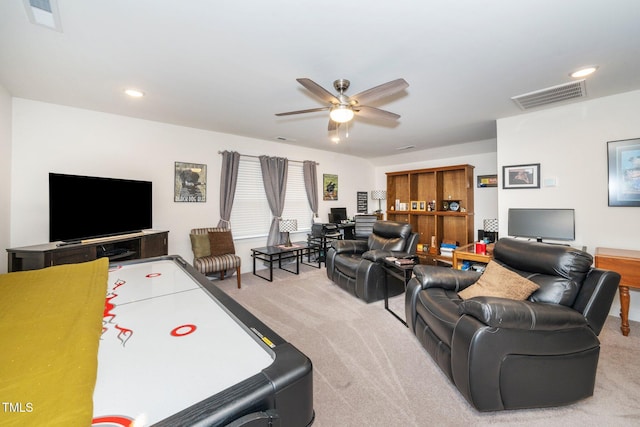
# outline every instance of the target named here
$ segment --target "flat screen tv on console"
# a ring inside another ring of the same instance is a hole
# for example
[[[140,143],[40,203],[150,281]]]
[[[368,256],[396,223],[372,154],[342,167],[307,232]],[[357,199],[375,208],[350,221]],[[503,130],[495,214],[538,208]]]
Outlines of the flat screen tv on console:
[[[137,232],[152,228],[152,182],[143,181],[49,173],[49,238],[51,242],[59,241],[72,242],[85,239]]]
[[[574,209],[534,209],[510,208],[508,214],[508,236],[534,238],[538,241],[545,239],[565,241],[570,241],[575,240],[575,213]]]

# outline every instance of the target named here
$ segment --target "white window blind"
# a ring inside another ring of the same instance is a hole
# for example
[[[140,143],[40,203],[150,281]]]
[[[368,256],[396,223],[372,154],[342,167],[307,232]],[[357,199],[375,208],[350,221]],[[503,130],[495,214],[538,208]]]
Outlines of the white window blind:
[[[241,158],[238,169],[238,176],[235,196],[230,220],[234,238],[250,238],[267,236],[272,218],[263,185],[260,164],[258,159],[250,158]],[[309,231],[311,227],[311,219],[312,213],[307,200],[304,185],[303,164],[289,161],[287,189],[285,200],[285,205],[282,216],[283,219],[298,219],[298,231]]]

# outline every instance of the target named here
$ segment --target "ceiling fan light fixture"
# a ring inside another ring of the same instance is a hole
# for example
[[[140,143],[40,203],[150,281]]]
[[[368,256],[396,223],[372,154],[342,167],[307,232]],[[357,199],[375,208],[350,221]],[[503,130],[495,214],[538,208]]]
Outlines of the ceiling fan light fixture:
[[[339,123],[344,123],[348,122],[354,118],[354,114],[353,110],[349,106],[345,105],[339,105],[332,108],[330,112],[330,117],[334,122]]]

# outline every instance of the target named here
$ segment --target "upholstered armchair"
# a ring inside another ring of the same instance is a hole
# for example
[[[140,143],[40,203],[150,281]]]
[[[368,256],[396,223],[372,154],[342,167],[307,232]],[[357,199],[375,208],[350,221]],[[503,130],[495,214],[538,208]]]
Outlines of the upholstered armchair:
[[[481,411],[557,406],[575,402],[593,394],[600,347],[598,336],[606,319],[620,279],[619,273],[592,268],[592,255],[571,247],[513,239],[500,239],[494,246],[494,259],[483,273],[423,265],[414,267],[415,276],[408,284],[405,302],[407,321],[410,330],[471,405]]]
[[[237,274],[237,286],[241,289],[241,258],[235,254],[235,249],[231,230],[224,228],[195,228],[190,231],[190,237],[192,248],[194,255],[193,265],[195,269],[204,274],[209,275],[213,273],[219,273],[220,280],[224,280],[226,275],[231,276],[235,271]]]
[[[372,231],[367,240],[335,240],[327,251],[326,264],[328,278],[348,292],[368,303],[379,300],[384,298],[385,273],[381,265],[382,259],[387,256],[401,257],[415,254],[418,238],[417,233],[412,233],[411,224],[391,221],[378,221],[374,223]],[[404,282],[393,277],[388,277],[389,297],[404,292]]]

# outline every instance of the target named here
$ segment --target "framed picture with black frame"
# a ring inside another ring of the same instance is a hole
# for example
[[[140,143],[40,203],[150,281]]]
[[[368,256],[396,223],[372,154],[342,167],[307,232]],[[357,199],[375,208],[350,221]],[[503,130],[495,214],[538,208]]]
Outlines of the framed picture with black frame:
[[[611,141],[607,142],[608,162],[608,206],[640,207],[640,139],[629,139],[625,140]]]
[[[525,164],[519,165],[503,166],[502,189],[523,189],[540,188],[540,163],[535,164]]]
[[[207,164],[200,164],[181,162],[175,162],[174,177],[174,202],[206,202],[207,172]]]

